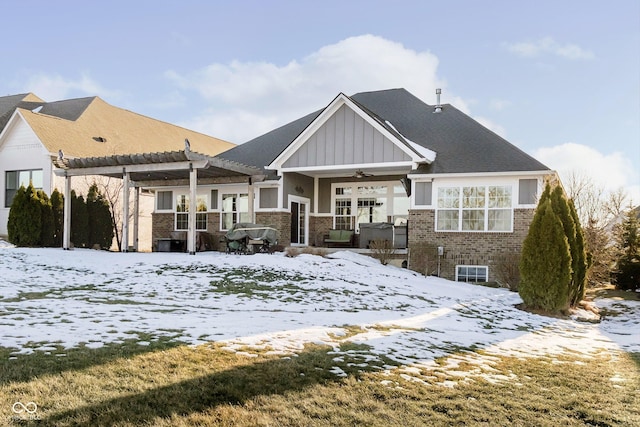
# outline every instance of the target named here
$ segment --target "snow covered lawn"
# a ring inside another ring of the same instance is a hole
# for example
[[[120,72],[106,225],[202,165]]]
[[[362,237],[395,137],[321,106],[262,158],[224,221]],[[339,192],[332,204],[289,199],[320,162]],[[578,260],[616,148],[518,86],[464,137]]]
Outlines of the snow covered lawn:
[[[142,335],[155,339],[165,337],[193,345],[216,341],[235,351],[249,352],[253,349],[262,351],[289,352],[301,350],[305,343],[324,343],[335,347],[339,360],[339,345],[346,340],[366,345],[368,350],[360,355],[363,363],[391,361],[409,377],[419,380],[429,371],[445,368],[450,375],[463,360],[479,366],[478,374],[485,375],[495,356],[538,357],[567,353],[573,356],[589,357],[600,352],[640,352],[640,301],[596,300],[596,305],[613,313],[600,323],[556,319],[523,312],[514,307],[521,301],[518,295],[509,291],[424,277],[407,270],[381,265],[374,259],[344,251],[325,258],[309,255],[287,258],[281,254],[233,255],[210,252],[195,255],[168,253],[114,253],[86,250],[0,248],[0,346],[12,349],[12,355],[36,351],[52,351],[56,346],[96,348]],[[141,339],[140,345],[150,344]]]

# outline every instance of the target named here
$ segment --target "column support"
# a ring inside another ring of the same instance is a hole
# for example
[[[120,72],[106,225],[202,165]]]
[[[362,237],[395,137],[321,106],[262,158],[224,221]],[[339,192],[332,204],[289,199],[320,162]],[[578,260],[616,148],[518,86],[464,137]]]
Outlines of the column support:
[[[133,230],[133,248],[135,252],[139,252],[139,208],[140,192],[140,188],[136,185],[134,188],[134,216],[133,221],[134,219]]]
[[[71,226],[71,176],[65,176],[64,198],[63,217],[63,250],[69,250],[71,242],[70,240]]]
[[[255,215],[255,190],[252,179],[253,178],[249,177],[248,182],[248,216],[251,223],[255,223],[256,222]]]
[[[197,203],[197,169],[193,167],[193,164],[190,164],[190,189],[189,208],[188,221],[187,244],[187,249],[190,255],[195,255],[196,251],[196,225]]]
[[[124,167],[123,170],[123,208],[122,227],[121,252],[128,252],[129,240],[129,194],[130,176]]]

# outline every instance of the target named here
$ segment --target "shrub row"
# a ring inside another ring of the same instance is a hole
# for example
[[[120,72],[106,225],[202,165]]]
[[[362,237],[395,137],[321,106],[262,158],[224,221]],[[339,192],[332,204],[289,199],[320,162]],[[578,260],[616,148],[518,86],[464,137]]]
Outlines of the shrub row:
[[[17,246],[36,247],[58,247],[62,246],[63,233],[64,197],[56,188],[49,198],[43,190],[36,190],[30,182],[28,187],[21,186],[14,197],[11,207],[7,224],[9,241]],[[103,249],[110,249],[114,235],[111,211],[107,202],[94,184],[90,187],[86,201],[82,195],[77,196],[75,191],[71,191],[71,241],[75,247],[99,247]]]

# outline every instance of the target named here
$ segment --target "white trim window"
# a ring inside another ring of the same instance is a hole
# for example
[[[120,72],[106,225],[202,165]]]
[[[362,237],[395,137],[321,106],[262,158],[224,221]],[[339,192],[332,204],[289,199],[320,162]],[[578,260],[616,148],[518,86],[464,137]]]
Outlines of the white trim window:
[[[512,187],[508,185],[492,185],[490,186],[443,187],[438,188],[436,215],[436,231],[494,232],[511,232],[513,227],[513,206]]]
[[[221,230],[228,230],[232,228],[234,224],[244,222],[249,222],[249,200],[248,193],[223,193],[221,197]]]
[[[408,217],[409,205],[409,199],[403,186],[394,182],[360,182],[332,184],[332,201],[334,220],[334,229],[359,229],[359,225],[363,223],[392,222],[400,222],[405,223]]]
[[[156,191],[156,211],[173,211],[173,191],[169,190],[165,190],[161,191]]]
[[[18,190],[21,186],[28,187],[30,182],[35,190],[43,190],[43,169],[35,169],[31,170],[5,171],[5,207],[10,208],[14,197]]]
[[[176,198],[175,229],[176,230],[188,230],[188,223],[190,199],[188,194],[178,194]],[[197,211],[196,212],[196,231],[207,231],[207,199],[206,195],[198,195],[196,202]]]
[[[456,265],[456,273],[455,280],[460,282],[475,283],[488,282],[488,266],[470,265]]]
[[[334,195],[333,208],[334,206],[333,227],[338,230],[349,230],[353,229],[353,221],[351,215],[351,201],[353,193],[353,188],[349,184],[344,186],[336,187],[333,193]]]

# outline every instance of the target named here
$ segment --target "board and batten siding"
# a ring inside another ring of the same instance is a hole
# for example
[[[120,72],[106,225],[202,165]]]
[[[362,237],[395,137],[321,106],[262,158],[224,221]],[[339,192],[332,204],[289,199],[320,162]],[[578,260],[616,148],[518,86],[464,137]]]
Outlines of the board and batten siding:
[[[347,106],[342,106],[294,153],[288,159],[282,167],[288,168],[317,166],[326,166],[411,161],[411,157],[400,148]]]

